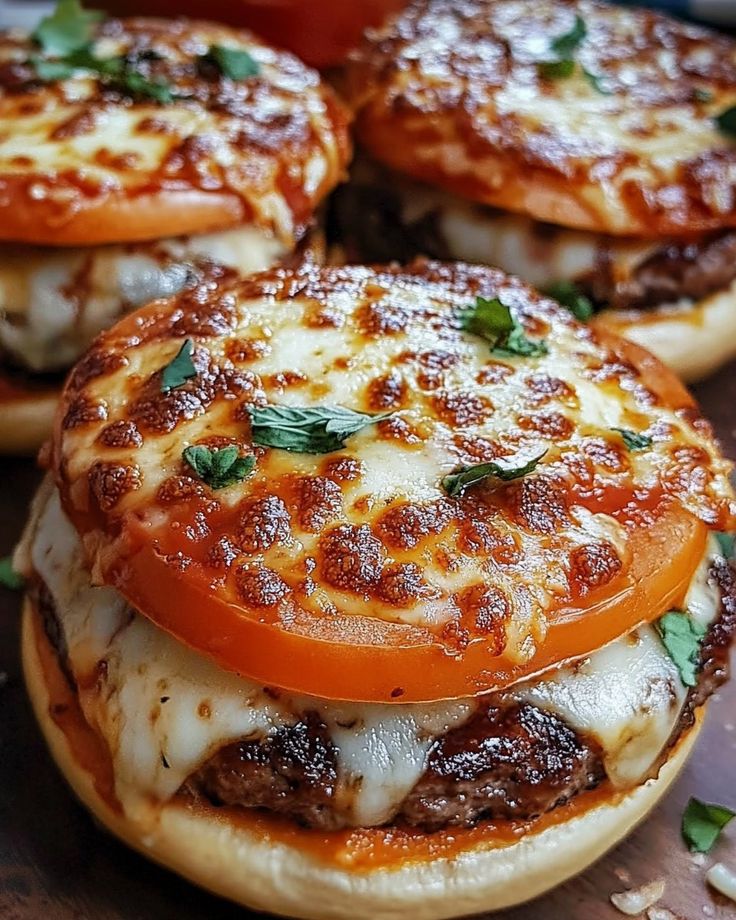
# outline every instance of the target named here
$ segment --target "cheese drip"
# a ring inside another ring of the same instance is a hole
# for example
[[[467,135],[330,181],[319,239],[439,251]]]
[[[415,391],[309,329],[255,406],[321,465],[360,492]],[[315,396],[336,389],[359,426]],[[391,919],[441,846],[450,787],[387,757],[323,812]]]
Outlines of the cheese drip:
[[[127,311],[156,299],[174,295],[196,276],[198,261],[213,261],[244,274],[268,268],[287,253],[287,247],[277,239],[254,227],[241,228],[203,235],[142,243],[84,248],[55,249],[7,245],[0,248],[0,350],[8,353],[13,361],[35,372],[50,372],[67,368],[84,352],[95,336]]]
[[[262,687],[223,670],[174,639],[128,607],[115,589],[92,586],[78,535],[62,511],[57,491],[47,483],[34,508],[33,517],[15,562],[26,571],[34,570],[48,586],[58,611],[73,672],[79,678],[97,670],[99,680],[83,683],[79,698],[86,719],[103,736],[112,756],[117,794],[127,814],[141,821],[155,814],[156,803],[169,800],[191,773],[223,746],[238,740],[265,738],[278,728],[295,724],[306,712],[316,711],[325,724],[337,751],[338,785],[334,807],[348,826],[371,826],[388,822],[424,771],[428,755],[436,739],[463,723],[482,703],[482,698],[422,704],[373,704],[327,701],[293,694],[267,695]],[[687,691],[658,638],[654,627],[647,626],[582,661],[512,689],[506,698],[542,707],[599,741],[609,777],[621,789],[639,783],[649,773],[680,717]],[[711,623],[719,610],[719,592],[707,574],[716,546],[711,544],[693,580],[686,604],[703,625]]]

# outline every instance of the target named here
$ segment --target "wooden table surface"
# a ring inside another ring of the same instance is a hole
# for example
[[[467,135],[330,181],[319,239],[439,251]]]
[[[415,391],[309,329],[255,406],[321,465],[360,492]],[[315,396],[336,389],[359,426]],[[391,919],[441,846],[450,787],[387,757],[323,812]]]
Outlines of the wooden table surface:
[[[0,588],[0,670],[4,675],[0,695],[0,919],[7,920],[232,920],[253,915],[198,890],[125,849],[99,828],[72,797],[46,752],[24,694],[18,658],[18,596]],[[713,700],[696,752],[671,793],[650,818],[629,839],[583,875],[529,905],[495,915],[495,920],[623,920],[609,902],[610,893],[664,876],[667,888],[661,903],[682,920],[723,920],[736,917],[736,905],[710,893],[704,881],[704,868],[687,852],[679,836],[680,815],[689,795],[736,807],[736,680]],[[10,460],[0,463],[0,556],[10,550],[22,526],[26,505],[39,476],[30,461]],[[715,425],[728,454],[736,459],[736,364],[696,389],[699,398]],[[736,868],[736,827],[712,855]]]

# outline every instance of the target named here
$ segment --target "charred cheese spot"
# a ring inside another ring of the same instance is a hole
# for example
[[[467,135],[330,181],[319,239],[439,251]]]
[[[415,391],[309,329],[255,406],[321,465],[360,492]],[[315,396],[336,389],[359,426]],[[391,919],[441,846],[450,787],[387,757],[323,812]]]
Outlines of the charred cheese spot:
[[[91,493],[102,511],[109,511],[115,508],[123,496],[140,488],[141,480],[141,471],[135,466],[98,461],[89,469],[88,478]]]
[[[430,632],[451,651],[475,636],[491,614],[462,618],[457,598],[466,587],[483,583],[501,590],[511,613],[494,619],[493,644],[514,661],[545,631],[548,616],[579,593],[609,584],[631,563],[627,548],[631,531],[656,523],[664,496],[704,519],[728,525],[733,511],[727,463],[690,405],[668,404],[656,378],[625,362],[590,331],[516,281],[493,269],[420,262],[409,268],[281,268],[245,279],[225,291],[208,286],[140,310],[97,339],[95,359],[113,368],[98,376],[72,374],[60,410],[105,402],[107,417],[62,430],[54,446],[54,463],[65,503],[85,531],[87,508],[99,505],[88,476],[98,462],[141,471],[136,488],[119,494],[110,509],[111,535],[100,539],[100,569],[107,572],[125,544],[111,536],[128,528],[156,542],[157,552],[187,577],[202,579],[223,602],[261,611],[283,624],[303,618],[362,617]],[[371,394],[393,392],[396,378],[406,382],[396,414],[347,438],[345,447],[322,456],[255,445],[250,420],[253,405],[338,406],[374,413]],[[487,341],[458,329],[458,312],[476,298],[502,296],[530,328],[546,328],[547,355],[508,360],[513,369],[486,382],[479,373],[490,364]],[[254,456],[255,471],[244,480],[215,491],[181,459],[189,445],[237,446],[241,457]],[[491,478],[450,499],[442,479],[463,465],[534,457],[547,450],[534,473],[510,483]],[[160,372],[188,336],[194,340],[197,376],[168,394],[160,393]],[[658,432],[650,448],[629,453],[611,428]],[[389,334],[365,335],[366,317],[387,317],[391,318]],[[433,369],[441,375],[440,386],[429,392],[416,383],[418,373]],[[254,348],[245,368],[239,359],[242,342],[268,342],[268,348]],[[341,321],[314,325],[315,313],[324,306]],[[296,373],[304,384],[283,387],[283,380]]]
[[[245,503],[240,513],[237,532],[237,541],[242,551],[248,555],[252,555],[263,552],[277,543],[282,543],[288,539],[290,531],[290,517],[284,502],[274,494]]]
[[[289,587],[279,576],[276,572],[264,566],[247,567],[243,566],[236,572],[236,580],[240,596],[247,605],[256,608],[270,608],[276,606],[289,592]]]

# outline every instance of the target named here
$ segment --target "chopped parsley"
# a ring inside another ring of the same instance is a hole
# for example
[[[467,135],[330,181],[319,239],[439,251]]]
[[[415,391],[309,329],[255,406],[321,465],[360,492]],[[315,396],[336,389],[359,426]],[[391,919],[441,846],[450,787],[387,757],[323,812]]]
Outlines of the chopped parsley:
[[[46,56],[32,55],[29,63],[40,81],[53,82],[68,79],[79,70],[97,74],[105,84],[134,99],[150,99],[163,104],[173,101],[174,96],[170,87],[162,81],[149,79],[137,69],[135,56],[100,58],[95,55],[92,49],[95,25],[103,16],[101,12],[84,10],[78,0],[59,0],[53,13],[42,19],[32,36]]]
[[[732,137],[736,137],[736,104],[726,109],[714,118],[715,123],[721,132]]]
[[[79,0],[59,0],[52,13],[42,19],[32,34],[32,39],[47,53],[51,55],[63,56],[87,47],[92,40],[95,24],[103,18],[103,14],[99,11],[83,9]]]
[[[555,55],[555,59],[538,63],[538,69],[541,76],[547,79],[561,79],[571,77],[575,71],[577,66],[573,55],[587,35],[587,27],[581,16],[576,15],[574,25],[569,31],[558,36],[550,42],[550,51]]]
[[[393,412],[375,415],[351,410],[341,406],[299,407],[271,405],[272,406],[250,408],[252,443],[262,446],[303,453],[321,454],[341,449],[348,438],[368,426],[390,418]]]
[[[197,376],[197,371],[192,361],[193,343],[191,339],[186,339],[174,358],[162,369],[160,389],[162,393],[166,393],[183,385],[187,380]]]
[[[629,451],[641,451],[649,448],[653,445],[653,440],[650,436],[642,434],[626,428],[618,428],[614,427],[611,430],[618,433],[623,440],[625,445]]]
[[[657,623],[657,628],[664,646],[679,672],[684,685],[690,687],[696,686],[700,660],[700,644],[708,630],[686,612],[678,611],[670,611],[662,616]]]
[[[522,477],[534,471],[540,461],[545,455],[546,451],[541,454],[520,465],[516,465],[512,462],[499,463],[494,461],[462,467],[451,474],[443,478],[441,484],[446,493],[451,497],[458,497],[470,486],[490,478],[495,478],[502,481],[511,481]]]
[[[234,444],[220,449],[210,449],[202,445],[188,446],[182,453],[183,459],[203,482],[215,490],[221,489],[242,481],[250,475],[256,466],[255,456],[240,457],[238,449]]]
[[[527,356],[534,357],[548,354],[548,348],[544,341],[535,341],[528,338],[523,327],[512,314],[510,309],[498,298],[488,299],[478,296],[474,305],[466,307],[460,315],[461,327],[465,330],[480,336],[490,343],[492,354],[505,357]]]
[[[560,58],[570,58],[587,36],[587,27],[585,22],[580,15],[576,15],[573,27],[566,33],[564,33],[554,39],[550,45],[551,50]]]
[[[563,280],[550,285],[545,289],[545,293],[565,307],[580,321],[587,321],[594,313],[593,303],[573,281]]]
[[[258,63],[246,50],[227,47],[220,45],[212,45],[205,57],[217,66],[223,75],[235,81],[243,80],[260,73],[260,67]]]
[[[22,575],[14,570],[11,557],[0,558],[0,586],[4,587],[11,590],[20,590],[25,585],[25,580]]]
[[[592,72],[583,67],[582,70],[583,74],[590,85],[601,95],[612,95],[612,91],[606,88],[601,82],[604,78],[603,76]]]
[[[541,62],[538,66],[540,74],[546,79],[566,79],[573,75],[576,68],[575,60],[570,59]]]
[[[681,828],[683,838],[692,852],[708,853],[712,848],[726,825],[736,816],[736,812],[727,807],[715,804],[709,804],[691,796],[683,814]]]
[[[724,532],[716,532],[715,535],[720,550],[725,559],[730,560],[734,555],[734,547],[736,540],[736,535]]]

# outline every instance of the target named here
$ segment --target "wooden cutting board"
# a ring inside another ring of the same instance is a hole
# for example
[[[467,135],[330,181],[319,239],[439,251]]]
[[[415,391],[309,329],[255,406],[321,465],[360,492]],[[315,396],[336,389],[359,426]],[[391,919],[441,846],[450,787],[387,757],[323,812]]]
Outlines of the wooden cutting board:
[[[24,695],[18,658],[18,596],[0,589],[0,671],[8,676],[0,690],[0,919],[7,920],[244,920],[255,915],[203,893],[129,851],[101,830],[72,797],[46,752]],[[609,902],[610,893],[663,877],[667,886],[661,904],[682,920],[723,920],[736,918],[736,904],[711,893],[704,881],[705,868],[687,852],[679,836],[681,810],[691,795],[736,807],[736,679],[713,700],[694,756],[667,799],[631,837],[583,875],[533,903],[493,916],[502,920],[624,920]],[[39,477],[31,462],[11,460],[0,462],[0,556],[10,551],[22,527],[27,502]],[[736,459],[736,363],[696,390],[708,416],[712,419],[727,453]],[[736,868],[736,831],[734,827],[712,855]]]

